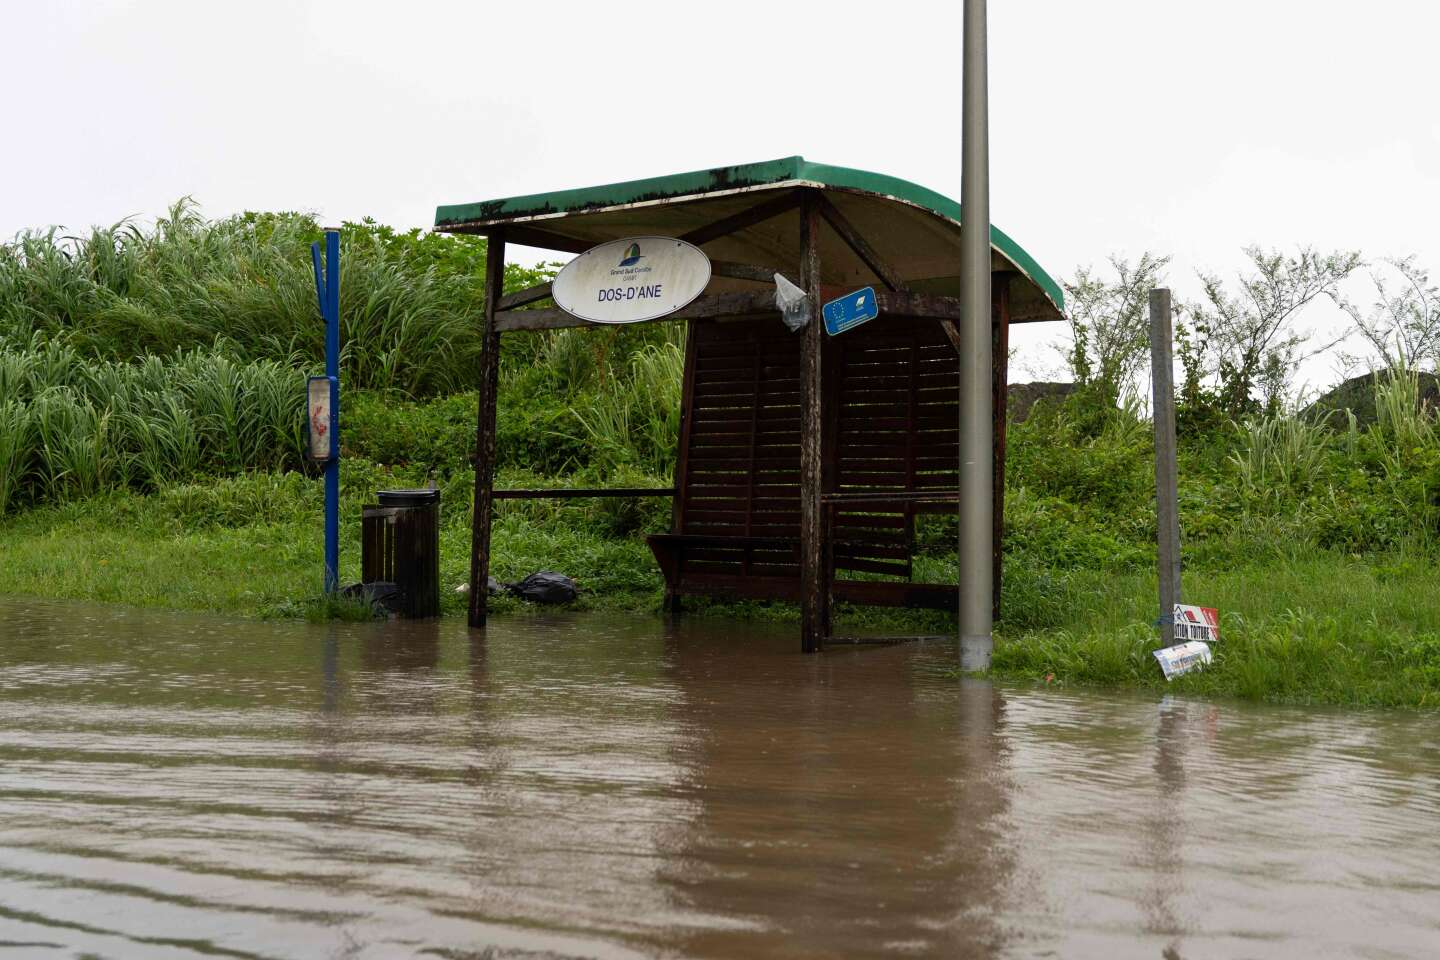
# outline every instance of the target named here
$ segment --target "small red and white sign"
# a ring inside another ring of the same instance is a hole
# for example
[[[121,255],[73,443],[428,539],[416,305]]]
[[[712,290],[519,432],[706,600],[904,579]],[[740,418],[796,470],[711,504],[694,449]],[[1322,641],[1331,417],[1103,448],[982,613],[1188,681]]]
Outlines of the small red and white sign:
[[[1216,642],[1220,639],[1218,609],[1184,604],[1176,604],[1174,610],[1174,639],[1177,644],[1189,641]]]

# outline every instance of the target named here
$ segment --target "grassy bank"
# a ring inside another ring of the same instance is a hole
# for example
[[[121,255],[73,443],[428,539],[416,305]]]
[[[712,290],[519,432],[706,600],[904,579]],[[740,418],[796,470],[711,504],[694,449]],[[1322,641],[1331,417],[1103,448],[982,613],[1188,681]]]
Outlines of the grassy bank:
[[[313,612],[320,567],[320,484],[299,474],[257,473],[246,477],[175,486],[150,495],[123,491],[29,511],[0,524],[0,593],[90,600],[254,616],[297,617]],[[1187,571],[1186,592],[1224,610],[1223,636],[1213,669],[1169,685],[1178,692],[1281,702],[1424,707],[1440,707],[1440,602],[1429,557],[1399,551],[1363,557],[1327,551],[1272,552],[1243,567]],[[1007,566],[1004,619],[997,630],[996,674],[1039,684],[1166,687],[1153,660],[1155,579],[1148,570],[1037,569],[1015,556]],[[578,578],[584,590],[580,609],[616,609],[659,617],[661,580],[640,533],[604,532],[616,520],[594,507],[545,505],[528,511],[505,506],[495,528],[496,574],[511,580],[539,569],[558,569]],[[464,597],[452,589],[467,578],[469,538],[466,484],[456,482],[447,491],[442,542],[442,602],[447,616],[463,616]],[[349,517],[377,486],[415,482],[414,475],[358,460],[349,464],[343,507]],[[926,631],[952,629],[950,618],[929,613],[841,610],[842,623]],[[794,607],[777,604],[701,608],[695,615],[794,620]],[[342,579],[357,580],[359,552],[356,524],[344,526]],[[497,599],[500,615],[520,606],[513,598]]]
[[[150,234],[119,227],[65,245],[50,233],[0,248],[0,593],[287,617],[319,614],[321,489],[299,459],[302,378],[318,368],[318,334],[306,245],[319,231],[308,217],[264,214],[206,224],[182,206]],[[1186,599],[1222,609],[1224,637],[1213,668],[1170,689],[1265,700],[1430,707],[1440,703],[1440,603],[1430,575],[1440,557],[1440,436],[1414,376],[1403,371],[1374,387],[1372,424],[1337,411],[1326,419],[1285,414],[1233,423],[1183,415],[1179,465]],[[1004,611],[997,632],[996,673],[1044,684],[1165,686],[1154,662],[1154,524],[1151,425],[1134,409],[1084,390],[1011,426],[1006,497]],[[345,228],[346,284],[342,582],[358,580],[360,507],[379,489],[436,482],[443,490],[442,605],[458,616],[468,570],[474,394],[467,391],[478,344],[474,321],[484,240],[398,234],[367,223]],[[668,486],[676,451],[682,350],[679,326],[645,325],[631,329],[567,330],[507,338],[501,364],[499,486]],[[493,574],[504,581],[549,568],[580,580],[583,606],[659,615],[661,580],[643,536],[669,527],[669,502],[661,500],[503,501],[496,514]],[[955,518],[925,517],[917,530],[916,579],[954,583]],[[845,625],[949,633],[954,619],[930,611],[841,610]],[[783,603],[701,608],[698,614],[793,619],[796,611]],[[507,274],[507,288],[532,283],[544,270]]]

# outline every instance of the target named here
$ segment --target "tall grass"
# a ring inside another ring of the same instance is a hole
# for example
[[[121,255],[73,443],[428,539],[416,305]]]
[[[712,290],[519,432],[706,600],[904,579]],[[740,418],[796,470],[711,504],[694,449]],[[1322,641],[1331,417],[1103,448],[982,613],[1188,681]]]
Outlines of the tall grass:
[[[268,360],[240,362],[227,353],[224,344],[210,350],[192,349],[165,359],[151,354],[129,363],[88,358],[72,345],[34,339],[25,347],[0,348],[0,386],[6,399],[0,405],[0,514],[23,502],[58,501],[86,497],[118,487],[154,488],[201,473],[230,473],[246,469],[291,467],[300,461],[304,374],[291,366]]]
[[[1375,379],[1376,422],[1380,432],[1388,441],[1385,460],[1387,468],[1393,473],[1400,465],[1395,456],[1436,445],[1436,433],[1433,413],[1421,399],[1421,384],[1419,371],[1408,367],[1402,363],[1390,371],[1388,377]]]
[[[681,391],[684,361],[683,350],[674,342],[645,345],[631,357],[628,376],[614,380],[595,394],[588,406],[574,409],[574,415],[592,448],[592,460],[608,470],[624,466],[636,466],[657,475],[667,475],[672,471],[678,447]]]
[[[1237,469],[1241,483],[1251,493],[1262,498],[1283,496],[1285,492],[1307,485],[1316,478],[1332,445],[1332,433],[1324,426],[1293,415],[1251,419],[1238,426],[1241,437],[1240,448],[1229,457]]]
[[[54,230],[29,232],[0,247],[0,342],[25,343],[36,333],[68,342],[88,355],[118,360],[208,346],[222,335],[244,359],[319,361],[323,354],[323,327],[316,304],[309,246],[322,233],[312,217],[294,214],[250,214],[213,222],[203,219],[190,201],[180,201],[149,231],[127,222],[73,236]],[[483,294],[483,239],[403,234],[365,223],[342,228],[342,370],[349,386],[391,390],[414,396],[443,394],[473,387],[480,344],[478,317]],[[515,267],[507,272],[519,286],[548,272]]]

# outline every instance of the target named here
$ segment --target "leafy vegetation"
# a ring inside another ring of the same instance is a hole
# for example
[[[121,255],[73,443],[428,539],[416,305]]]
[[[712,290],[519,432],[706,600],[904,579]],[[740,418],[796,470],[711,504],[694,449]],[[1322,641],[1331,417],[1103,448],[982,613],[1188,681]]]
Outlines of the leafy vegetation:
[[[77,239],[29,233],[0,253],[0,591],[282,616],[368,616],[365,604],[319,601],[320,488],[300,461],[303,376],[319,368],[320,331],[307,250],[320,228],[301,214],[255,214],[208,224],[182,203],[150,233],[124,224]],[[1267,358],[1299,350],[1289,323],[1304,297],[1329,296],[1352,260],[1303,252],[1295,258],[1255,253],[1257,275],[1278,278],[1270,299],[1230,300],[1217,282],[1206,329],[1194,322],[1182,345],[1180,491],[1187,599],[1222,607],[1225,635],[1214,667],[1176,689],[1288,701],[1434,705],[1440,697],[1440,602],[1430,600],[1440,502],[1440,435],[1425,397],[1434,391],[1409,346],[1362,390],[1371,415],[1287,412],[1265,382]],[[1148,255],[1133,267],[1115,260],[1116,283],[1084,270],[1069,287],[1077,305],[1070,356],[1084,387],[1064,403],[1042,402],[1010,431],[1005,526],[1006,569],[996,672],[1041,682],[1161,685],[1155,664],[1152,428],[1130,391],[1143,349],[1143,305],[1166,260]],[[367,223],[345,225],[343,517],[355,517],[378,488],[435,482],[443,489],[442,579],[450,588],[465,581],[468,564],[482,240],[404,233]],[[643,326],[506,337],[498,418],[498,486],[667,486],[675,457],[683,350],[676,325]],[[669,527],[667,500],[501,501],[494,530],[494,575],[512,580],[541,568],[565,570],[583,584],[582,606],[658,611],[662,582],[642,535]],[[917,578],[954,580],[955,518],[925,517],[918,531]],[[1409,262],[1419,314],[1390,296],[1394,323],[1410,323],[1411,343],[1428,343],[1428,280]],[[943,614],[841,610],[845,622],[899,617],[926,630],[948,630]],[[342,581],[358,579],[358,524],[343,524]],[[719,606],[726,616],[794,617],[786,604]],[[547,269],[508,271],[507,288],[534,284]],[[446,588],[443,607],[458,614],[465,598]]]

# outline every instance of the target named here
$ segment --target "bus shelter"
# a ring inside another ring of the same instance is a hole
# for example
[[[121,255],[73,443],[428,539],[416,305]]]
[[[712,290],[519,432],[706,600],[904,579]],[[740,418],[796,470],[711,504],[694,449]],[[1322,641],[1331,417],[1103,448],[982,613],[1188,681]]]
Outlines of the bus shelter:
[[[797,601],[802,611],[801,649],[813,652],[831,637],[831,602],[956,609],[959,584],[917,582],[913,577],[917,515],[958,509],[960,204],[898,178],[793,158],[565,191],[438,207],[436,230],[488,236],[483,358],[480,373],[470,600],[470,625],[485,624],[493,500],[504,498],[655,495],[673,498],[672,529],[649,539],[666,584],[667,606],[677,610],[684,595]],[[550,283],[502,294],[506,242],[579,255],[603,242],[646,236],[673,237],[700,248],[710,260],[710,280],[701,295],[658,321],[687,323],[680,443],[672,489],[502,491],[493,489],[498,362],[504,335],[593,325],[557,307],[535,306],[552,297]],[[1018,244],[991,227],[994,442],[994,597],[998,612],[1004,484],[1008,332],[1010,324],[1061,320],[1062,290]],[[827,333],[821,306],[868,286],[873,288],[879,316],[835,334]],[[797,333],[784,324],[775,298],[777,272],[808,293],[809,322]]]

